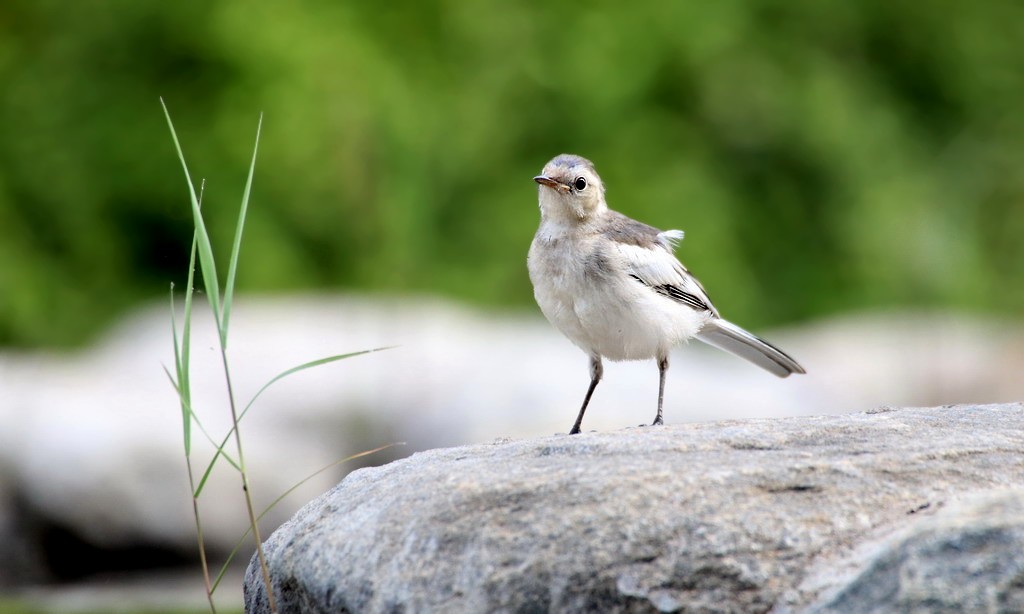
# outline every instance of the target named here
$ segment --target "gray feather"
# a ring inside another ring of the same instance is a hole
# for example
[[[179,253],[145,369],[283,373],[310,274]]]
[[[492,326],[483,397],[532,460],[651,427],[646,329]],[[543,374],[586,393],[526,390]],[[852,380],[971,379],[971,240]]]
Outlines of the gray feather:
[[[805,373],[804,369],[792,358],[784,352],[764,340],[729,322],[718,318],[713,318],[706,323],[697,336],[703,342],[747,360],[780,377],[786,377],[794,373]]]

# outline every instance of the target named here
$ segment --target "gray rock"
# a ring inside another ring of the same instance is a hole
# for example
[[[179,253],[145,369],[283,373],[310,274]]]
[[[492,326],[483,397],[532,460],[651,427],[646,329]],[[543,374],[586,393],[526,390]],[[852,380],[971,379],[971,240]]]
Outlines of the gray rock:
[[[1024,612],[1024,490],[1004,490],[980,494],[965,501],[954,503],[876,546],[873,554],[854,558],[862,562],[853,579],[836,590],[812,610],[817,613],[842,614],[896,612]]]
[[[971,537],[975,533],[995,542],[1021,532],[1020,497],[960,508],[954,503],[972,492],[1024,485],[1024,405],[1014,404],[893,410],[838,416],[691,424],[545,438],[427,451],[382,467],[357,471],[307,506],[271,536],[266,545],[273,588],[281,612],[479,611],[738,612],[844,607],[853,612],[859,598],[868,611],[888,595],[870,591],[873,574],[886,576],[886,585],[914,591],[914,603],[927,604],[928,592],[954,590],[988,597],[986,603],[1017,603],[1020,583],[1020,557],[1002,556]],[[244,588],[248,612],[268,612],[262,577],[254,560],[248,569]],[[864,545],[914,524],[921,528],[882,548],[858,574],[855,556]],[[979,573],[963,555],[977,545],[985,573]],[[921,577],[906,584],[902,570],[912,561]],[[1003,515],[989,526],[989,511],[1002,505]],[[945,580],[933,572],[948,561]],[[921,556],[900,555],[914,544]]]

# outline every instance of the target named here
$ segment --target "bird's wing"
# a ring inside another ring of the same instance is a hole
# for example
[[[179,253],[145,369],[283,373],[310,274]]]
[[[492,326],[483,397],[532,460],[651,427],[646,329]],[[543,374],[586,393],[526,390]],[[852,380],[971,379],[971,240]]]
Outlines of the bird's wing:
[[[672,252],[675,243],[682,238],[682,231],[658,232],[652,228],[653,233],[646,234],[647,241],[631,241],[613,240],[614,248],[622,258],[627,274],[659,294],[700,311],[708,311],[718,317],[718,313],[700,282],[682,265]]]

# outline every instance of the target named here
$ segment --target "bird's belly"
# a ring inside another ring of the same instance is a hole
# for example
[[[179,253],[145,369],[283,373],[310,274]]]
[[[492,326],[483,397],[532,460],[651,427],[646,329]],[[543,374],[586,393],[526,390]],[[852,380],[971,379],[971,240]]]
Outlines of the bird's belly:
[[[535,240],[527,263],[537,302],[547,319],[575,344],[588,353],[600,355],[612,360],[642,360],[666,355],[670,349],[698,333],[710,314],[698,311],[658,294],[648,287],[630,278],[624,271],[586,266],[587,256],[578,250],[557,249],[556,244],[539,244]]]
[[[595,353],[612,360],[641,360],[666,355],[670,348],[697,334],[709,315],[699,312],[657,294],[641,284],[631,282],[620,285],[594,282],[582,276],[577,278],[563,270],[557,282],[535,287],[535,298],[548,320],[575,344],[588,353]]]
[[[576,312],[582,328],[588,332],[596,352],[612,360],[635,360],[648,359],[666,355],[672,347],[684,342],[698,332],[707,318],[707,314],[696,311],[657,294],[637,282],[636,289],[628,285],[609,295],[582,296],[576,302]]]

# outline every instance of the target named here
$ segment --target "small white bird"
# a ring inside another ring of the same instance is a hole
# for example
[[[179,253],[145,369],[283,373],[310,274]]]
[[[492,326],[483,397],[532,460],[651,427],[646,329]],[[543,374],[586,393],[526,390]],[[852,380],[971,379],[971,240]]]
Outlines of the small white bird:
[[[660,374],[657,413],[652,425],[663,425],[663,400],[669,350],[692,337],[745,359],[780,377],[806,372],[793,358],[764,340],[721,318],[702,286],[674,256],[673,247],[684,236],[680,230],[661,231],[607,208],[604,186],[591,161],[579,156],[564,154],[553,158],[537,177],[541,222],[528,254],[528,267],[537,303],[549,321],[590,356],[591,382],[570,434],[579,433],[585,410],[603,373],[602,356],[614,361],[656,358]]]

